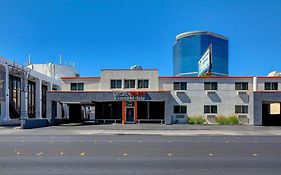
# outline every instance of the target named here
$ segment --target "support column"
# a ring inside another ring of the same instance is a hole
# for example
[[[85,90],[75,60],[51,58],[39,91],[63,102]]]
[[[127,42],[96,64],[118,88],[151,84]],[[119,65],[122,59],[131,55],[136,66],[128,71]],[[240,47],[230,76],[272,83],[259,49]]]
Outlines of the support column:
[[[253,77],[253,90],[254,92],[258,90],[258,78],[257,77]]]
[[[125,124],[125,102],[126,101],[122,100],[122,124]]]
[[[42,80],[38,78],[37,80],[36,78],[35,93],[35,109],[36,113],[35,117],[38,119],[42,118]]]
[[[3,117],[4,121],[6,121],[10,119],[9,114],[9,68],[7,64],[4,65],[5,69],[5,73],[6,71],[5,76],[4,87],[2,88],[5,88],[5,94],[4,92],[5,98],[5,116]]]
[[[48,98],[49,96],[47,92],[46,103],[46,117],[49,121],[53,118],[52,117],[53,114],[52,109],[53,108],[52,101]],[[47,91],[53,90],[52,89],[52,83],[48,82],[47,83]]]
[[[134,123],[138,123],[138,110],[137,101],[134,101],[134,110],[135,108],[134,117]]]
[[[21,119],[27,119],[28,117],[28,98],[27,100],[28,96],[28,79],[27,75],[22,75],[21,80]]]

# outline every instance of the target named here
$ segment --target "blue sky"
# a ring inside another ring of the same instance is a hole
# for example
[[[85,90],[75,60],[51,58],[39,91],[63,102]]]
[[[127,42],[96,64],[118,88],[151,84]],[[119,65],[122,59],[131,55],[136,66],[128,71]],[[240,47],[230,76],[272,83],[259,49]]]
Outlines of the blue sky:
[[[46,63],[51,62],[58,63],[59,55],[62,54],[63,62],[67,64],[72,61],[83,76],[98,76],[102,68],[128,68],[136,63],[144,68],[159,68],[159,75],[172,75],[172,46],[175,41],[175,36],[182,32],[197,30],[207,30],[227,36],[229,40],[229,65],[230,75],[264,75],[273,70],[281,71],[281,0],[271,0],[105,0],[83,1],[75,0],[71,1],[61,0],[0,0],[0,55],[23,64],[27,61],[28,54],[31,54],[32,63]]]

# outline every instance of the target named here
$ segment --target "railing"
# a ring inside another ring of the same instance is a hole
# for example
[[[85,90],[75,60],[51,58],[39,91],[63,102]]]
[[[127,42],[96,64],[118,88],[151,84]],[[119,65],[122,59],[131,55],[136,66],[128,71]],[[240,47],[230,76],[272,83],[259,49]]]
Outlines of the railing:
[[[138,118],[137,123],[148,122],[160,122],[162,124],[166,123],[164,121],[164,119],[139,119]]]
[[[11,100],[9,103],[9,114],[11,119],[19,119],[21,115],[20,111],[18,111],[15,105]]]
[[[112,122],[113,123],[121,122],[121,119],[94,119],[93,121],[97,122],[95,123],[100,123],[100,122],[105,124],[106,123]]]

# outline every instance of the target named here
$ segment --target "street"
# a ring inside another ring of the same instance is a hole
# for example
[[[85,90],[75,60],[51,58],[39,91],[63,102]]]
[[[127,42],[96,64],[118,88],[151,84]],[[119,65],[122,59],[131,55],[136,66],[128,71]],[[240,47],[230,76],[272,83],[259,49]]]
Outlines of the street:
[[[161,136],[153,135],[149,136],[139,135],[109,135],[105,136],[99,135],[18,135],[0,135],[0,143],[1,147],[0,156],[0,166],[1,174],[61,174],[133,174],[212,174],[216,175],[225,174],[246,174],[253,174],[257,175],[262,174],[281,174],[281,136],[172,136]]]

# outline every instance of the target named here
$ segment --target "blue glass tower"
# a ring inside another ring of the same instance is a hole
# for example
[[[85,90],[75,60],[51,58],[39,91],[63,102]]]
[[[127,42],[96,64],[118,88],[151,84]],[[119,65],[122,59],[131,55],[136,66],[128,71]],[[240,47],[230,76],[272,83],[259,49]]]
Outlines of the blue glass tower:
[[[176,36],[176,41],[173,47],[173,72],[175,76],[179,75],[184,76],[198,76],[198,62],[202,56],[208,48],[211,43],[212,45],[212,75],[228,75],[228,38],[211,32],[203,31],[195,31],[193,32],[188,32],[182,33]]]

